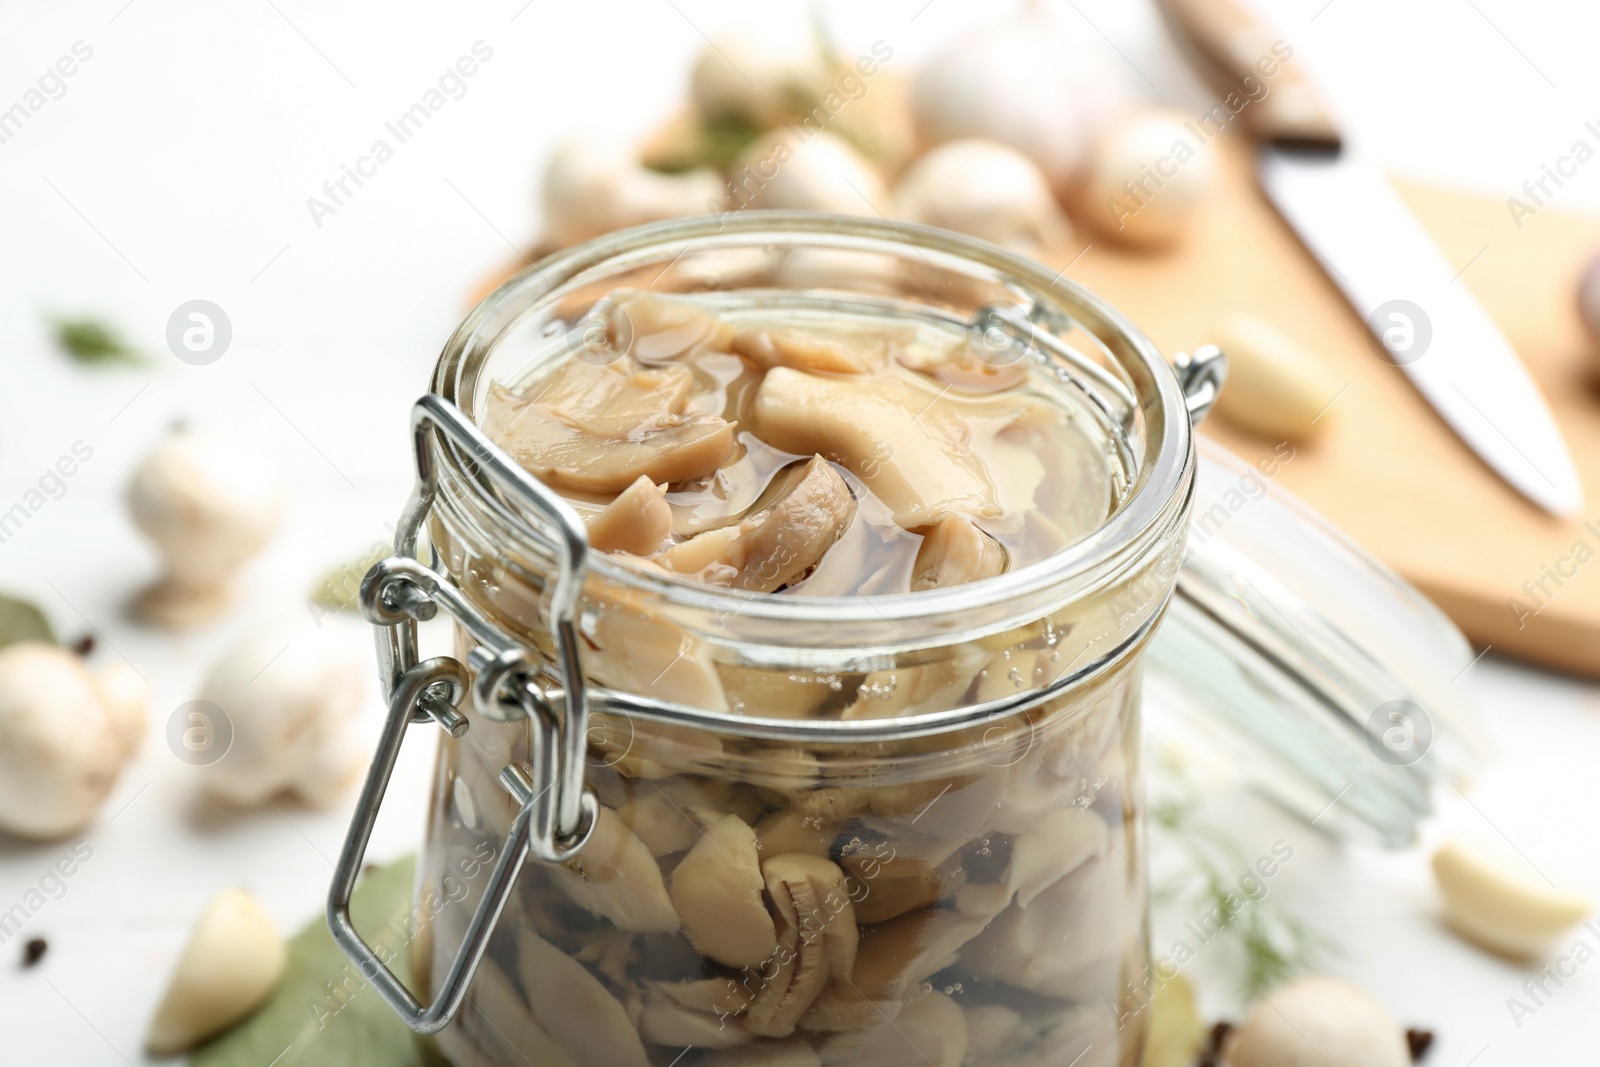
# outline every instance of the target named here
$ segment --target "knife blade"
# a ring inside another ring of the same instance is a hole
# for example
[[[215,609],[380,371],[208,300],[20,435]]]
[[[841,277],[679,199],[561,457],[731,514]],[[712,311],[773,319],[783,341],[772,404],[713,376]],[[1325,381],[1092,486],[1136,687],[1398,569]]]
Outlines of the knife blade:
[[[1290,48],[1265,22],[1235,0],[1158,0],[1164,17],[1213,89],[1231,100],[1228,109],[1259,144],[1258,171],[1265,194],[1365,322],[1385,357],[1402,371],[1453,432],[1499,477],[1546,511],[1565,518],[1581,511],[1584,495],[1572,457],[1544,397],[1509,343],[1460,280],[1460,276],[1387,181],[1348,149],[1331,114]]]

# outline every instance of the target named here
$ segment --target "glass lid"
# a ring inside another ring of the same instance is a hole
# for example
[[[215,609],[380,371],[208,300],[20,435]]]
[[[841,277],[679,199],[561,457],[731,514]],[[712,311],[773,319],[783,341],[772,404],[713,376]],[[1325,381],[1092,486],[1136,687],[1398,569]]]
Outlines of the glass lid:
[[[1474,657],[1464,638],[1432,603],[1271,480],[1294,457],[1293,445],[1281,444],[1252,464],[1199,437],[1192,524],[1171,610],[1151,649],[1149,707],[1151,742],[1178,746],[1253,787],[1320,828],[1400,848],[1414,840],[1435,786],[1465,778],[1486,758],[1489,743],[1462,678]]]

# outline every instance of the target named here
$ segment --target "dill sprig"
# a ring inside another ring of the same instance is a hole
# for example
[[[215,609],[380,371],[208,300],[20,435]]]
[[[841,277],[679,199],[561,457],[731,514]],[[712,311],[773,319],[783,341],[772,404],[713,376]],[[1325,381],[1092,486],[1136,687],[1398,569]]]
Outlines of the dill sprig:
[[[1234,944],[1241,958],[1240,993],[1247,1001],[1256,998],[1290,978],[1313,968],[1334,947],[1271,894],[1252,899],[1240,892],[1240,875],[1252,870],[1248,859],[1224,831],[1200,818],[1201,799],[1185,768],[1168,752],[1157,755],[1158,777],[1173,793],[1147,807],[1152,851],[1169,852],[1181,857],[1182,871],[1156,887],[1151,899],[1157,907],[1217,916],[1220,929],[1217,936]]]

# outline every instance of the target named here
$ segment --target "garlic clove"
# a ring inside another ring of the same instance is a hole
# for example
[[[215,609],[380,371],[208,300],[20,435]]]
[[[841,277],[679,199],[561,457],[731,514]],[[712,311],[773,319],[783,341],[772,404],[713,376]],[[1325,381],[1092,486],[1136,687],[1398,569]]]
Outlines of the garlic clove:
[[[1459,838],[1445,842],[1432,856],[1433,870],[1444,900],[1446,917],[1454,928],[1474,942],[1493,951],[1517,957],[1535,955],[1563,931],[1580,921],[1593,909],[1593,901],[1583,894],[1556,887],[1529,875],[1490,850]]]
[[[1184,235],[1212,186],[1215,166],[1211,151],[1192,131],[1182,115],[1156,110],[1136,111],[1115,123],[1096,140],[1083,182],[1071,195],[1078,214],[1105,237],[1131,247],[1155,249],[1172,245]]]
[[[242,1020],[266,1000],[277,987],[286,966],[287,949],[270,916],[253,896],[243,890],[231,889],[217,894],[207,905],[191,933],[148,1030],[146,1045],[152,1055],[170,1055],[185,1051]]]
[[[1600,347],[1600,253],[1596,253],[1589,261],[1580,278],[1578,292],[1578,303],[1580,314],[1594,346]],[[1600,369],[1600,359],[1591,361],[1593,365]]]
[[[68,836],[86,827],[114,785],[131,746],[141,731],[136,723],[122,721],[124,712],[112,713],[101,690],[79,656],[50,644],[27,642],[0,649],[0,829],[27,839],[46,840]]]
[[[1290,982],[1256,1003],[1243,1024],[1232,1034],[1226,1051],[1229,1067],[1407,1067],[1412,1060],[1402,1031],[1380,1002],[1364,990],[1346,981],[1324,976],[1306,976]]]
[[[1309,441],[1324,431],[1332,417],[1327,406],[1336,398],[1343,385],[1313,352],[1269,324],[1251,315],[1237,314],[1226,318],[1216,338],[1228,359],[1227,376],[1216,403],[1216,411],[1231,424],[1271,440]]]

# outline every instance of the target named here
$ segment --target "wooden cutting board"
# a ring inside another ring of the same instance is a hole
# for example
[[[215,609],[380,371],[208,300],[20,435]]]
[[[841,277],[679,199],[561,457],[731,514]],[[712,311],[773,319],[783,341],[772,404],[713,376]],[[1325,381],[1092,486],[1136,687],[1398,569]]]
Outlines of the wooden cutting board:
[[[1600,248],[1600,220],[1543,208],[1517,228],[1504,201],[1401,181],[1395,184],[1471,289],[1522,356],[1551,404],[1577,462],[1587,497],[1583,519],[1568,522],[1549,517],[1500,481],[1452,433],[1395,368],[1377,357],[1360,320],[1251,182],[1242,145],[1218,140],[1220,179],[1195,228],[1178,249],[1157,255],[1131,253],[1097,241],[1067,273],[1125,311],[1168,355],[1207,343],[1227,312],[1247,310],[1318,352],[1348,388],[1328,411],[1326,431],[1282,467],[1277,479],[1434,599],[1480,647],[1590,676],[1600,676],[1600,361],[1578,318],[1574,293],[1582,262]],[[1247,459],[1268,453],[1274,445],[1211,416],[1203,431]]]

